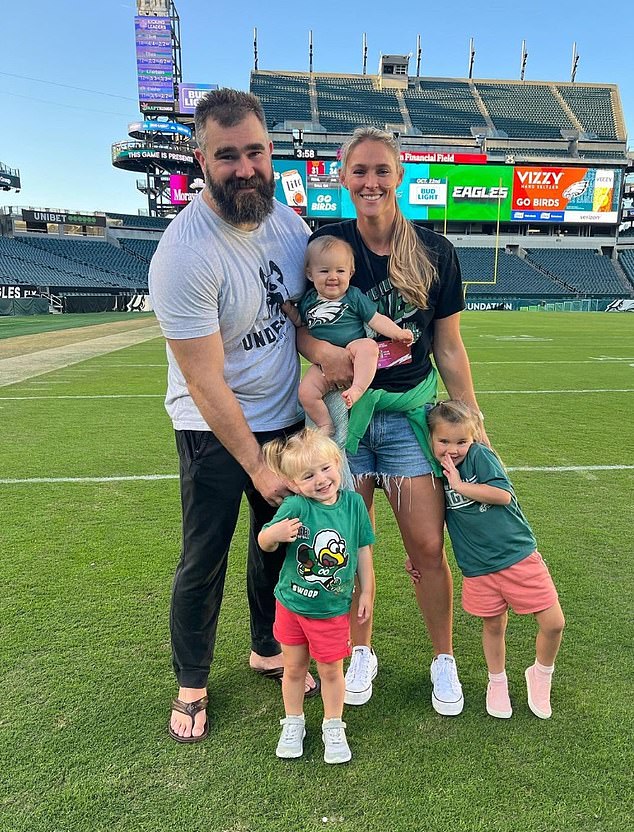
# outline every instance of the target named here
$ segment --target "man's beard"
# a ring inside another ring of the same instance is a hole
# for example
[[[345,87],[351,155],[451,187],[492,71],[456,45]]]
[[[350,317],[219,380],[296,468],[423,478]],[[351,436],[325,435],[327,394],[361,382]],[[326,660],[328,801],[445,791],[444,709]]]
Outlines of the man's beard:
[[[272,173],[269,181],[256,174],[248,180],[233,178],[223,183],[214,181],[207,167],[205,178],[207,187],[221,216],[228,222],[234,225],[258,225],[273,211],[273,199],[275,191],[275,184]],[[254,191],[245,191],[246,188],[254,188]]]

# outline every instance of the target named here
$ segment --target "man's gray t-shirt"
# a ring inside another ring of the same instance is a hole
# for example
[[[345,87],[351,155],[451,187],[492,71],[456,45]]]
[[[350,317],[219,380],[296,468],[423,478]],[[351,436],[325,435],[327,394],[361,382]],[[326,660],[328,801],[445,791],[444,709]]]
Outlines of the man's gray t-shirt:
[[[220,332],[225,352],[224,375],[227,384],[235,394],[252,431],[266,431],[290,426],[301,416],[297,396],[300,368],[295,342],[295,327],[279,308],[286,300],[299,300],[305,288],[304,255],[310,231],[302,219],[289,208],[275,201],[272,213],[253,231],[243,231],[226,222],[207,205],[201,193],[173,220],[165,232],[150,265],[149,284],[151,301],[164,336],[169,339],[199,338]],[[209,429],[188,391],[184,377],[168,344],[168,386],[165,405],[175,430],[205,430]]]

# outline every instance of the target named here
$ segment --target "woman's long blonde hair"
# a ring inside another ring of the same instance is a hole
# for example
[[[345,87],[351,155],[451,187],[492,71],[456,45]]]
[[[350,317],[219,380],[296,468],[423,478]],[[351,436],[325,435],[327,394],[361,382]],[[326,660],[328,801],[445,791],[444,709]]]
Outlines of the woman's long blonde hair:
[[[426,309],[428,305],[429,291],[432,284],[437,278],[437,265],[418,236],[412,223],[405,218],[397,203],[396,212],[390,246],[390,255],[388,273],[390,281],[405,299],[422,309]],[[374,127],[358,127],[342,147],[341,160],[342,170],[345,170],[350,153],[364,141],[373,141],[382,143],[392,155],[396,166],[397,173],[404,170],[400,159],[400,147],[396,139],[392,134]]]

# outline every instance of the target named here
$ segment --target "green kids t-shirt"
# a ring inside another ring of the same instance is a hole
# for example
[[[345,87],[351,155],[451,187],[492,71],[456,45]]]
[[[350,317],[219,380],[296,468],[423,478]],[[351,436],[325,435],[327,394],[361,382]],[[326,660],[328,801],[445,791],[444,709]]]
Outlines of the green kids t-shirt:
[[[361,496],[353,491],[340,491],[336,504],[327,505],[296,494],[285,498],[272,520],[264,528],[284,519],[300,518],[301,524],[297,540],[286,545],[286,555],[275,590],[275,597],[288,609],[303,616],[317,618],[329,618],[344,614],[350,610],[359,548],[373,543],[375,539],[368,513]]]
[[[311,335],[321,340],[325,340],[337,346],[344,347],[353,340],[366,337],[365,325],[377,312],[377,305],[355,287],[349,287],[345,295],[337,300],[320,299],[314,288],[307,291],[299,303],[299,310],[302,321],[306,323]]]
[[[479,443],[474,443],[457,469],[464,482],[490,485],[508,491],[511,495],[511,502],[507,505],[483,504],[467,498],[451,489],[447,481],[444,482],[446,509],[446,524],[458,565],[465,576],[474,577],[499,571],[520,561],[532,553],[537,545],[532,531],[518,504],[512,485],[499,459],[491,449]]]

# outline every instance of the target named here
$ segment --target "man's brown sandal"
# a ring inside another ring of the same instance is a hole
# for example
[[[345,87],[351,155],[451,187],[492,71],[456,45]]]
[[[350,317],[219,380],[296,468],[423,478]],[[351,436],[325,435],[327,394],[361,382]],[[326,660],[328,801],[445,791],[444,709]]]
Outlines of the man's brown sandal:
[[[190,717],[192,722],[192,729],[193,731],[195,716],[201,711],[206,710],[208,703],[208,696],[206,695],[201,698],[193,702],[187,703],[178,698],[173,699],[171,709]],[[168,727],[168,732],[171,738],[180,743],[194,743],[204,740],[208,734],[208,718],[207,714],[203,733],[198,736],[192,736],[186,737],[180,736],[174,732],[170,724]]]

